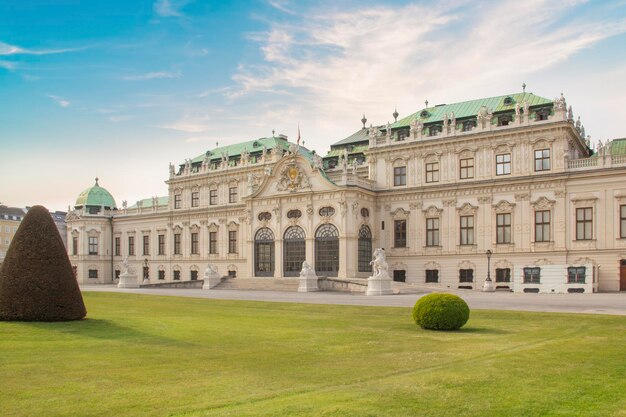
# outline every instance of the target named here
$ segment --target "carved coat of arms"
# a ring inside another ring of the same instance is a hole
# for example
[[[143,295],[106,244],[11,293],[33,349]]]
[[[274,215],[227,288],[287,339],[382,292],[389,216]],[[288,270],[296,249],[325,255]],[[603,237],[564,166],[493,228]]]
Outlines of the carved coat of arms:
[[[278,182],[275,188],[279,191],[288,191],[293,192],[299,189],[304,188],[309,188],[310,184],[308,178],[302,173],[300,169],[295,162],[289,164],[282,169],[279,175]]]

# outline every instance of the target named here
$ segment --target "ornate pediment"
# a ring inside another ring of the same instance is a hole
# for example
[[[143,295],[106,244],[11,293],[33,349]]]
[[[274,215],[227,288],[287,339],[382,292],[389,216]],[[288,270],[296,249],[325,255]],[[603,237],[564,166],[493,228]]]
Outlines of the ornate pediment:
[[[475,270],[476,268],[475,264],[467,260],[464,260],[458,264],[458,269],[471,269]]]
[[[500,200],[497,204],[493,205],[494,209],[495,209],[496,213],[508,213],[512,212],[515,206],[515,203],[511,203],[505,200]]]
[[[294,192],[301,189],[311,187],[308,177],[303,172],[295,162],[292,162],[283,167],[278,176],[278,181],[275,188],[279,191],[285,191]]]
[[[531,202],[531,204],[535,209],[536,210],[548,210],[552,208],[556,202],[557,201],[551,200],[550,200],[544,196],[540,197],[540,198],[533,202]]]
[[[215,223],[213,222],[208,225],[208,230],[211,232],[217,232],[219,230],[219,226]]]
[[[391,213],[392,216],[394,220],[396,220],[407,219],[410,212],[405,210],[402,208],[398,208],[392,212]]]
[[[439,217],[441,214],[443,210],[444,209],[440,209],[433,205],[432,205],[427,208],[428,209],[423,210],[424,215],[427,217]]]
[[[462,216],[466,216],[475,215],[479,207],[473,206],[470,203],[466,202],[459,208],[457,208],[458,213]]]

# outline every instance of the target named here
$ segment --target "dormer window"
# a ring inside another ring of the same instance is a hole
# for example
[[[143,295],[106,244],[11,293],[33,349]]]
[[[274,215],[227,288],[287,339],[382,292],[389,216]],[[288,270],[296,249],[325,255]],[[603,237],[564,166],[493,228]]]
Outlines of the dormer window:
[[[474,120],[467,120],[462,123],[462,131],[469,131],[474,130],[472,129],[476,127],[476,121]]]
[[[551,112],[550,108],[540,108],[535,111],[535,121],[539,121],[548,120],[548,118]]]
[[[498,115],[498,126],[508,126],[512,121],[512,116],[509,114]]]
[[[441,132],[442,130],[442,129],[441,125],[434,125],[429,127],[429,136],[435,136]]]
[[[504,105],[511,105],[513,104],[513,100],[512,97],[509,96],[504,99]]]
[[[427,110],[423,110],[420,114],[421,119],[422,118],[426,118],[429,117],[429,114]]]

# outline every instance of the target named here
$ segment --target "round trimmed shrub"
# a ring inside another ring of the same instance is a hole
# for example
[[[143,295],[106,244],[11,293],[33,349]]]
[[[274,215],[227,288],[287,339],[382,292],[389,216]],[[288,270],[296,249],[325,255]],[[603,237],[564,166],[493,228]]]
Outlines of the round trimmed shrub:
[[[432,293],[421,298],[417,301],[413,309],[412,315],[417,325],[424,329],[439,330],[456,330],[462,327],[467,321],[469,317],[470,311],[466,302],[456,295],[445,293]]]

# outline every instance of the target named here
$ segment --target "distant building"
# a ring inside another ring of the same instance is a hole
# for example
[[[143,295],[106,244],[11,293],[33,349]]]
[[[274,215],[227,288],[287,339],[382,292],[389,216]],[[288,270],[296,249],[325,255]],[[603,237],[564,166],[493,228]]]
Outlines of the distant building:
[[[9,207],[5,205],[0,205],[0,263],[3,262],[7,251],[14,236],[25,214],[23,209],[15,207]]]
[[[626,139],[608,141],[591,150],[589,138],[562,96],[552,100],[523,92],[447,105],[428,106],[400,120],[394,111],[394,123],[367,127],[363,116],[363,127],[350,136],[335,143],[324,158],[279,135],[212,149],[177,166],[170,165],[168,197],[152,197],[118,208],[111,194],[97,183],[79,195],[74,208],[67,216],[70,257],[80,283],[111,283],[121,270],[124,257],[150,281],[200,280],[208,262],[215,265],[221,275],[240,278],[298,276],[304,260],[313,265],[317,275],[347,279],[363,279],[371,275],[372,248],[384,247],[393,279],[444,288],[482,289],[488,275],[498,289],[520,292],[582,292],[626,290]]]

